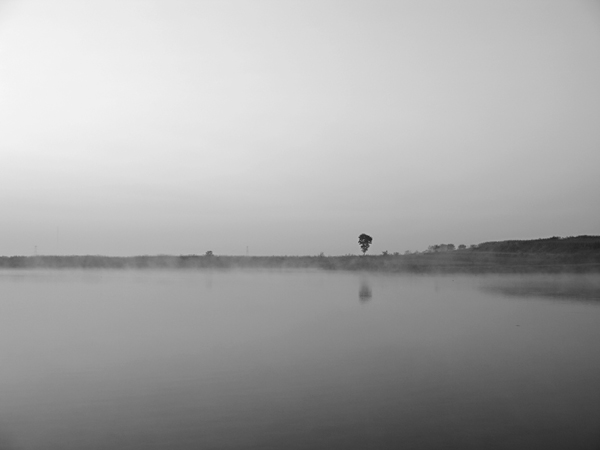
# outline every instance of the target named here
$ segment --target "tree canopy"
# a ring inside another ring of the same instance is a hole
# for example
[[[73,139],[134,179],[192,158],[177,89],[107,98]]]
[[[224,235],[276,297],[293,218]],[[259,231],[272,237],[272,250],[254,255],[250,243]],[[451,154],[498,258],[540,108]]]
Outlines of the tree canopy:
[[[364,233],[359,236],[359,238],[358,242],[364,255],[368,250],[373,240],[372,237]]]

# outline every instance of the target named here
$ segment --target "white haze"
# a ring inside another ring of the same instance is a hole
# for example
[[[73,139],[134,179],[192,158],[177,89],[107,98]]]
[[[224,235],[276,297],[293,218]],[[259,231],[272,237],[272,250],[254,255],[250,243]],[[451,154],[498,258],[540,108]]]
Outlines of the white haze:
[[[600,8],[595,1],[347,1],[10,1],[0,3],[0,187],[1,191],[0,254],[61,254],[188,254],[212,250],[217,254],[358,254],[357,236],[364,232],[374,237],[372,252],[418,250],[439,242],[472,244],[480,241],[599,233],[600,97]]]

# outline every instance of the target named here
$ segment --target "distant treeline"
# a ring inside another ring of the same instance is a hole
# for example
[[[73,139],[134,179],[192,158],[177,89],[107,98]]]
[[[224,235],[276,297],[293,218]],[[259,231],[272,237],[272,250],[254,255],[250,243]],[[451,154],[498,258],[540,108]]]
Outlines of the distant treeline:
[[[0,268],[55,268],[136,269],[232,269],[239,268],[349,270],[418,273],[498,273],[537,272],[600,272],[600,236],[580,236],[576,237],[513,241],[488,242],[456,250],[439,252],[433,251],[400,255],[386,252],[382,255],[308,256],[216,256],[209,252],[205,255],[112,257],[106,256],[22,256],[0,257]]]
[[[583,236],[561,238],[559,237],[554,237],[542,239],[528,240],[513,240],[493,242],[487,242],[476,245],[471,249],[480,252],[506,252],[529,253],[571,253],[594,252],[600,251],[600,236],[595,236],[581,235]]]

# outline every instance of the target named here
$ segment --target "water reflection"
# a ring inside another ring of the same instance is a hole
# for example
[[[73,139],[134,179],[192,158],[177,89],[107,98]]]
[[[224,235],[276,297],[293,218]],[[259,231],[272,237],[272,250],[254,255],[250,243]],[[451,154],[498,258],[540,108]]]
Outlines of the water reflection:
[[[581,302],[600,304],[600,277],[596,276],[578,275],[565,276],[540,276],[534,277],[530,276],[521,278],[512,277],[495,279],[484,284],[481,289],[486,292],[495,293],[511,297],[529,297],[544,298],[558,300],[573,300]]]
[[[589,448],[596,437],[596,424],[600,422],[600,360],[597,356],[600,333],[596,304],[561,305],[498,294],[535,293],[545,288],[567,293],[567,285],[592,294],[600,279],[529,276],[412,276],[323,272],[212,271],[35,272],[30,279],[10,280],[0,271],[0,443],[0,450],[89,450],[101,448],[237,449],[328,448],[486,448],[496,441],[498,448]],[[475,289],[486,285],[494,295]],[[370,303],[376,289],[379,301]]]
[[[359,299],[361,302],[365,302],[369,301],[372,297],[372,290],[370,286],[366,280],[363,280],[360,287],[359,292]]]

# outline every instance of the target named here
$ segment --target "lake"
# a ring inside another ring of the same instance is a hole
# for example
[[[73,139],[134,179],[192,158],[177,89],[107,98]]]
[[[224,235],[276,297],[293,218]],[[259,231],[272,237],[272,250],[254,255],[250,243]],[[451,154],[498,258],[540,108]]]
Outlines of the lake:
[[[313,271],[190,271],[3,270],[0,279],[0,450],[175,449],[531,449],[600,449],[600,275],[455,276],[411,275]]]

